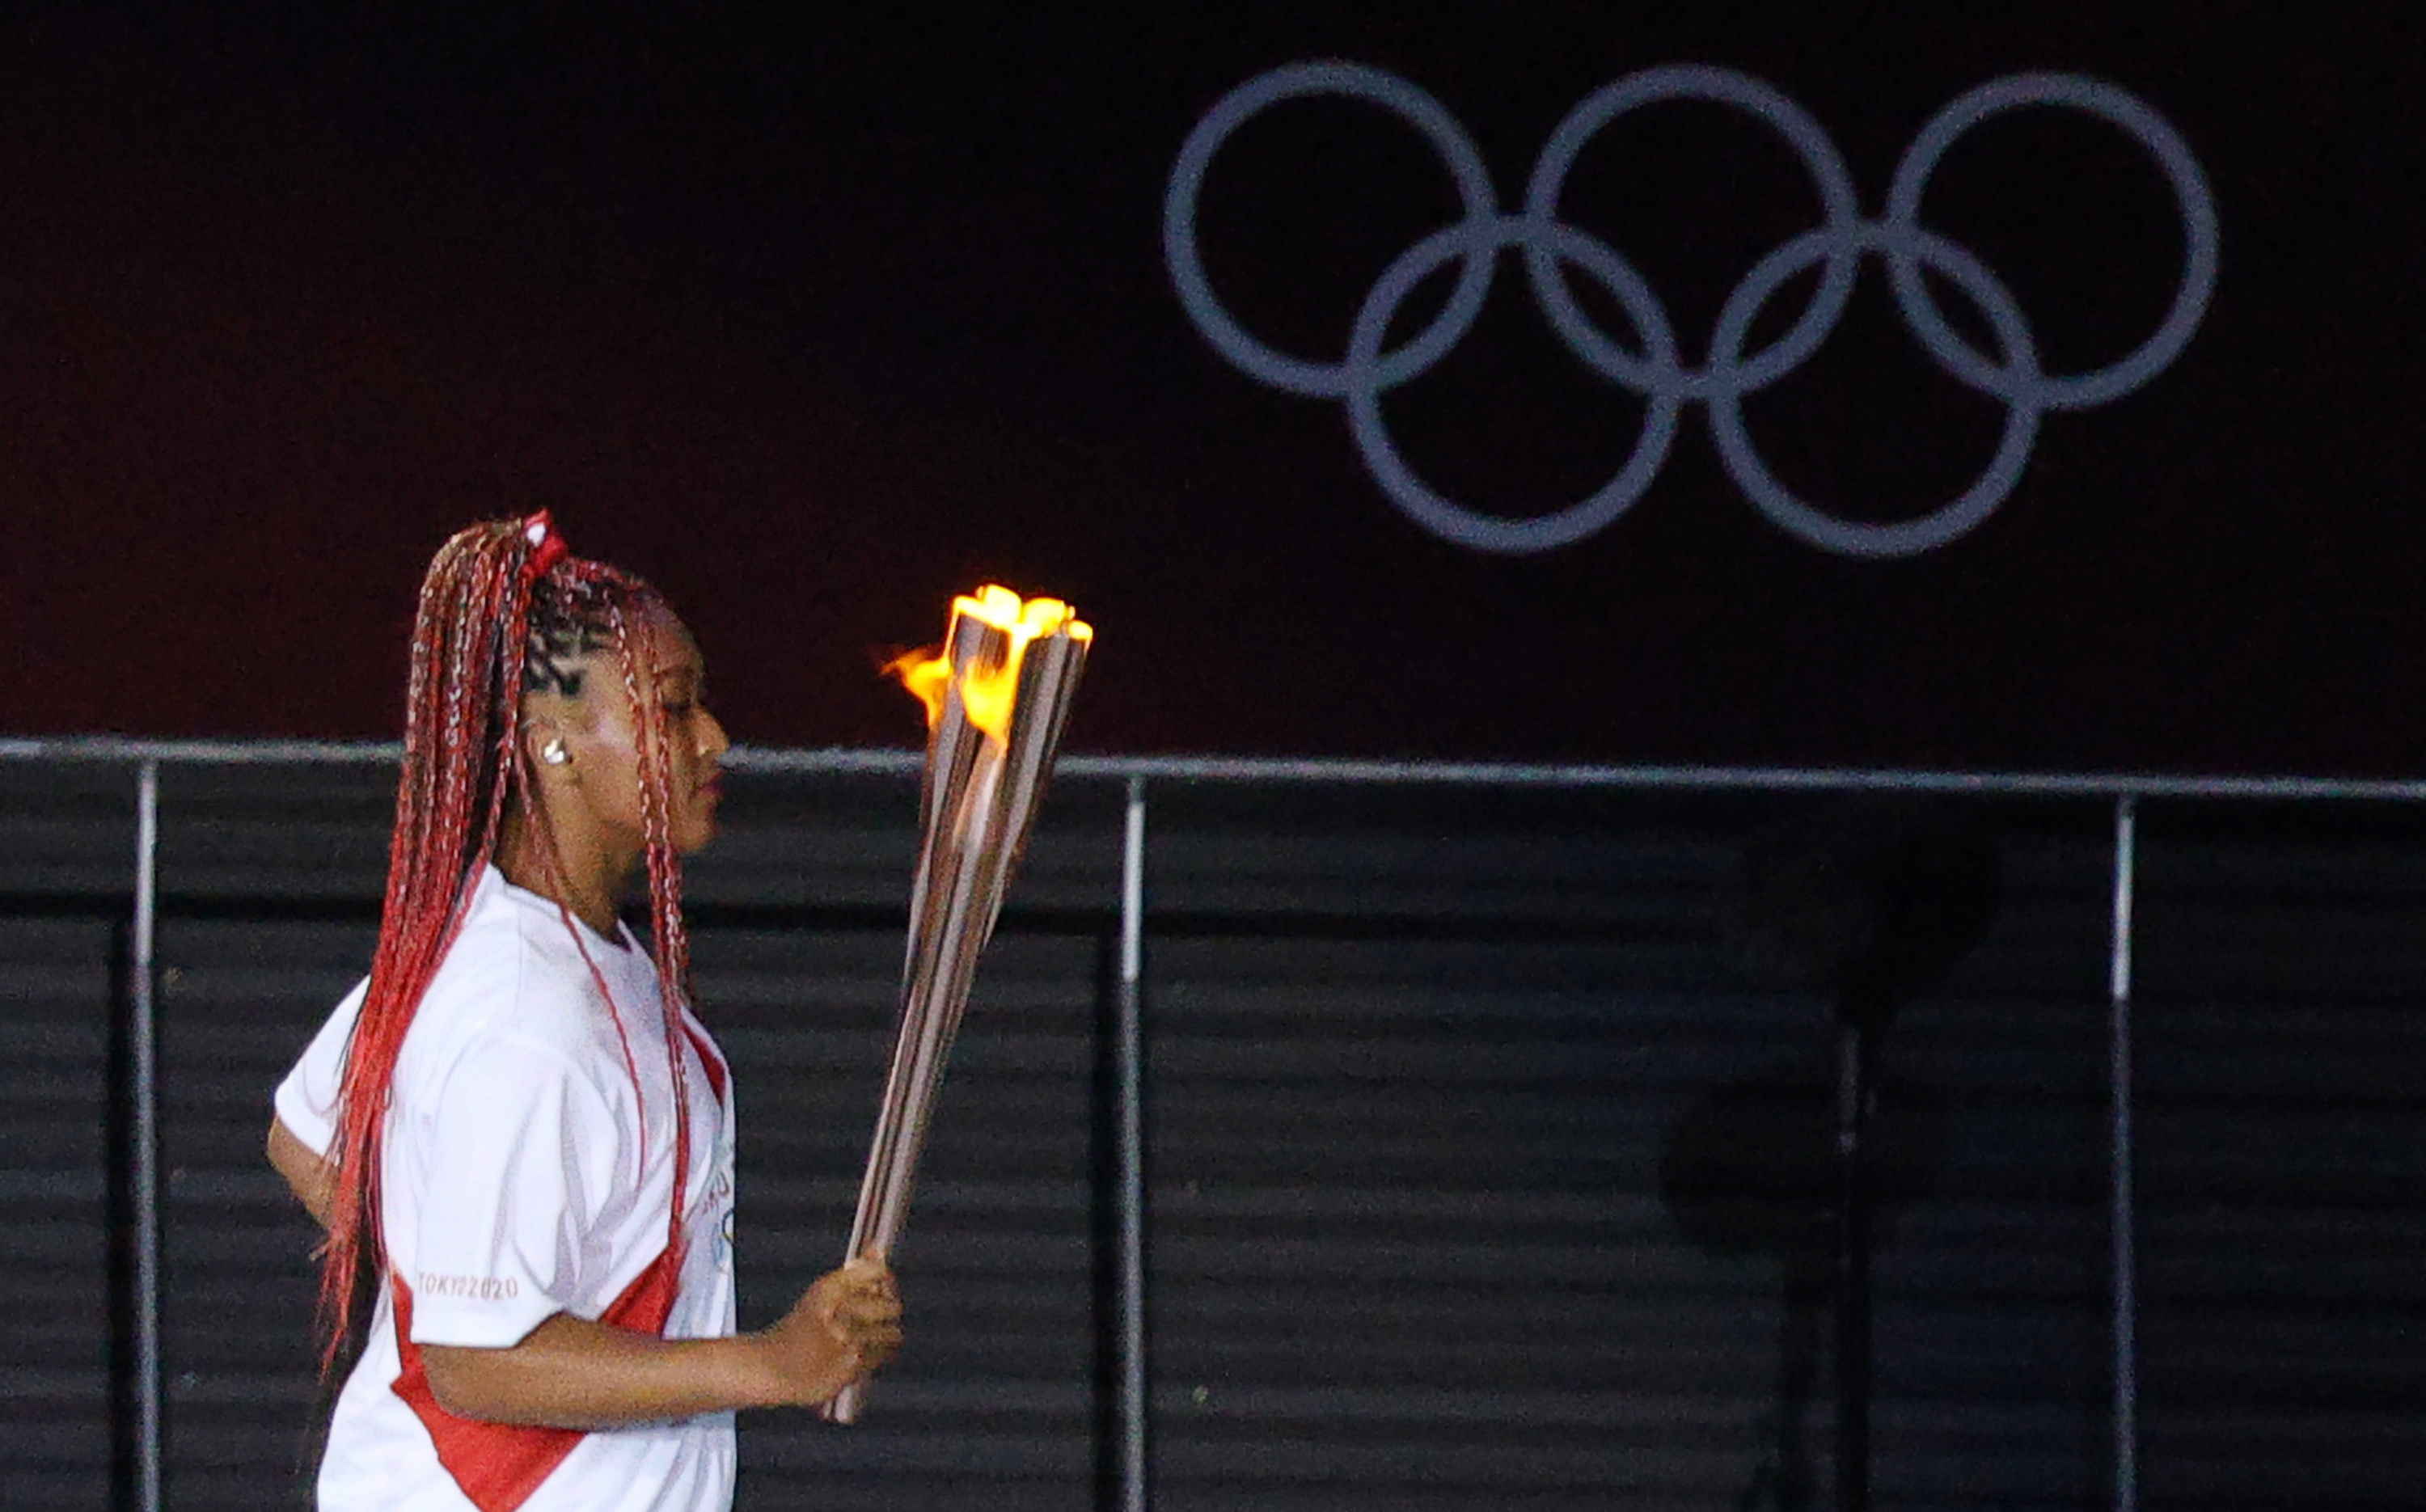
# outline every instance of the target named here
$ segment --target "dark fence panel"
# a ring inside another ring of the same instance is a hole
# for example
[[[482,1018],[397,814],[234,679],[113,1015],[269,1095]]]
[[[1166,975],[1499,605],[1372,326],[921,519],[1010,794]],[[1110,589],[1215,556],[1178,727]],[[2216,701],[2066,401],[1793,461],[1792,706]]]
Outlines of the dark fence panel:
[[[111,1496],[112,1258],[105,1220],[110,1198],[108,1131],[112,949],[120,935],[104,922],[69,918],[0,919],[0,1274],[8,1278],[8,1325],[0,1329],[0,1504],[24,1507],[103,1508]]]
[[[159,938],[164,1193],[163,1256],[164,1483],[169,1505],[192,1509],[308,1506],[307,1436],[317,1381],[312,1330],[317,1279],[311,1256],[318,1232],[264,1158],[271,1091],[334,1002],[364,973],[376,930],[375,914],[358,901],[353,921],[177,916],[164,920]]]
[[[2156,811],[2143,844],[2143,1006],[2140,1022],[2146,1505],[2156,1512],[2295,1507],[2416,1508],[2426,1482],[2426,824],[2410,810],[2373,807],[2337,813],[2197,807]]]
[[[1830,1472],[1826,1189],[1834,1024],[1830,1000],[1787,980],[1745,915],[1743,843],[1810,810],[1806,801],[1523,795],[1227,793],[1165,796],[1154,812],[1151,989],[1157,1502],[1168,1509],[1454,1507],[1702,1508],[1823,1504]],[[1984,819],[2004,859],[2008,900],[1994,930],[1948,982],[1910,1005],[1884,1051],[1878,1149],[1890,1184],[1879,1244],[1875,1457],[1881,1507],[2076,1507],[2099,1497],[2106,1472],[2105,962],[2111,853],[2097,809],[2008,806]]]
[[[1165,1508],[1759,1508],[1825,1504],[1832,1412],[1822,1207],[1832,1007],[1745,920],[1742,845],[1820,796],[1151,781],[1148,1033],[1155,1492]],[[2418,1150],[2425,1148],[2426,824],[2399,810],[2145,802],[2139,1026],[2145,1504],[2153,1508],[2414,1506],[2426,1381]],[[2106,987],[2111,809],[2079,796],[1959,800],[2002,857],[2004,905],[1976,950],[1903,1009],[1882,1051],[1875,1395],[1877,1505],[1900,1509],[2073,1508],[2111,1499]],[[743,1506],[1067,1508],[1109,1504],[1110,1129],[1107,1021],[1118,889],[1119,785],[1066,780],[1053,799],[962,1034],[901,1263],[914,1343],[849,1431],[783,1413],[745,1418]],[[159,959],[169,1504],[185,1512],[294,1504],[310,1381],[311,1233],[259,1156],[270,1086],[368,957],[394,776],[379,764],[207,767],[164,768]],[[127,764],[2,763],[0,785],[0,1257],[25,1287],[0,1352],[0,1504],[101,1508],[126,1491],[112,1396],[128,1380],[124,1318],[111,1316],[118,1081],[135,777]],[[903,775],[738,773],[722,840],[692,871],[699,995],[739,1072],[743,1322],[763,1323],[840,1253],[889,1044],[914,804]]]
[[[123,1364],[128,1343],[112,1308],[113,1280],[123,1290],[126,1253],[112,1248],[111,1214],[123,1211],[124,1185],[113,1182],[125,1120],[112,1117],[129,1048],[114,1033],[113,1003],[122,995],[134,850],[134,782],[125,768],[0,764],[0,1271],[10,1282],[0,1341],[0,1505],[69,1509],[105,1508],[114,1494],[113,1367]]]

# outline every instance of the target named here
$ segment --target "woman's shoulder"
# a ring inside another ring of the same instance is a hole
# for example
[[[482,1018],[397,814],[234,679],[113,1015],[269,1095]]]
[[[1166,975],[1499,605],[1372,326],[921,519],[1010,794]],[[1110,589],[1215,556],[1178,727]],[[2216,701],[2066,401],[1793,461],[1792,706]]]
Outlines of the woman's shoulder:
[[[616,1051],[614,1021],[600,999],[598,980],[573,930],[553,908],[528,908],[522,897],[485,889],[436,973],[414,1016],[414,1035],[456,1048],[500,1038],[551,1047],[578,1059],[605,1048]]]

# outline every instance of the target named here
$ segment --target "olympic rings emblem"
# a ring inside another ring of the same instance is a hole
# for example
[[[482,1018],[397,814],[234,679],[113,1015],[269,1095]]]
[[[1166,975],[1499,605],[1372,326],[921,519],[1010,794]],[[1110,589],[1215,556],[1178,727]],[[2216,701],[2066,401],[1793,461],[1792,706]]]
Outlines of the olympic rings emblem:
[[[1286,65],[1253,78],[1218,100],[1186,138],[1166,188],[1162,234],[1169,271],[1189,319],[1223,358],[1249,376],[1290,394],[1344,401],[1353,441],[1384,493],[1415,522],[1447,539],[1481,551],[1519,555],[1564,546],[1604,528],[1639,500],[1660,471],[1687,403],[1705,404],[1725,470],[1762,514],[1806,543],[1846,555],[1899,558],[1940,547],[1977,527],[2019,483],[2046,412],[2099,406],[2137,390],[2170,365],[2198,330],[2217,281],[2219,223],[2203,170],[2180,137],[2150,105],[2117,86],[2079,75],[2038,72],[2002,76],[1960,95],[1925,124],[1897,165],[1882,217],[1864,219],[1851,174],[1831,137],[1803,107],[1762,80],[1714,66],[1665,66],[1623,76],[1589,95],[1558,125],[1532,169],[1521,212],[1502,214],[1480,151],[1456,118],[1421,88],[1377,67],[1331,61]],[[1208,167],[1224,142],[1251,118],[1284,100],[1335,95],[1381,105],[1412,124],[1438,152],[1461,199],[1463,217],[1399,254],[1364,297],[1340,362],[1315,362],[1276,350],[1245,330],[1218,300],[1199,255],[1195,215]],[[1974,252],[1917,224],[1922,197],[1944,153],[1966,132],[1997,114],[2030,105],[2072,108],[2114,125],[2148,152],[2172,189],[2184,223],[2184,274],[2169,311],[2142,345],[2105,367],[2074,375],[2044,370],[2027,319],[2011,291]],[[1481,311],[1502,249],[1520,251],[1531,290],[1563,345],[1596,373],[1647,401],[1638,445],[1615,476],[1585,500],[1534,518],[1515,520],[1474,511],[1439,495],[1404,460],[1382,415],[1383,395],[1431,369],[1467,332]],[[1755,449],[1743,419],[1743,400],[1804,363],[1840,320],[1864,255],[1883,259],[1900,317],[1933,360],[1957,380],[2008,407],[1999,444],[1983,474],[1961,495],[1923,517],[1889,524],[1849,521],[1825,513],[1779,482]],[[1703,366],[1685,365],[1666,309],[1642,275],[1613,247],[1559,219],[1563,185],[1582,150],[1607,123],[1642,105],[1684,99],[1736,106],[1775,130],[1798,154],[1819,196],[1822,222],[1765,254],[1725,299]],[[1755,320],[1787,281],[1816,265],[1820,277],[1810,304],[1780,337],[1747,351]],[[1458,263],[1451,297],[1429,324],[1394,348],[1384,339],[1403,301],[1426,277]],[[1998,353],[1981,352],[1949,323],[1922,276],[1924,268],[1954,285],[1983,313]],[[1624,310],[1640,347],[1631,351],[1592,322],[1565,280],[1568,265],[1597,283]]]

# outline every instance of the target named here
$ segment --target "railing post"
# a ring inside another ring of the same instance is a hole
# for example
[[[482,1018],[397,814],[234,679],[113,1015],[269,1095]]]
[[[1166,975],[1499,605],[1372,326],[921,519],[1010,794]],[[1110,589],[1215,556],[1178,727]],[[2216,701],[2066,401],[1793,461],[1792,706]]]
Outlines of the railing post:
[[[1149,1474],[1150,1396],[1147,1351],[1145,1258],[1147,1189],[1144,1106],[1145,1054],[1142,1027],[1143,986],[1145,778],[1127,778],[1122,862],[1118,975],[1115,1006],[1117,1243],[1118,1270],[1116,1414],[1119,1430],[1119,1504],[1122,1512],[1146,1512],[1150,1500]]]
[[[119,1111],[128,1122],[123,1134],[124,1219],[128,1226],[127,1295],[120,1298],[132,1311],[121,1336],[131,1356],[123,1363],[118,1452],[133,1462],[121,1465],[120,1484],[138,1512],[158,1512],[162,1505],[161,1201],[157,1118],[156,925],[159,796],[159,761],[147,759],[138,765],[133,909],[125,966],[123,1087]]]
[[[2136,1512],[2138,1468],[2137,1295],[2134,1167],[2132,1029],[2133,951],[2137,826],[2136,796],[2127,794],[2117,797],[2114,812],[2112,897],[2110,974],[2110,1056],[2112,1400],[2115,1512]]]

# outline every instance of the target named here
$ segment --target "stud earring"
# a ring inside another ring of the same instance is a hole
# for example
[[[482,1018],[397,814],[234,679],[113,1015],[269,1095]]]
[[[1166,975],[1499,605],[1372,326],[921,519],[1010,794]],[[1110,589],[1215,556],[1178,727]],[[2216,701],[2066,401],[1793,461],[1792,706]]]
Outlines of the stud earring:
[[[572,758],[561,737],[553,737],[542,748],[540,755],[542,762],[554,765],[567,765]]]

